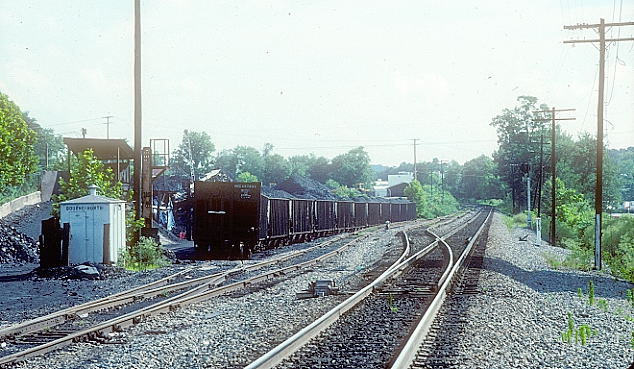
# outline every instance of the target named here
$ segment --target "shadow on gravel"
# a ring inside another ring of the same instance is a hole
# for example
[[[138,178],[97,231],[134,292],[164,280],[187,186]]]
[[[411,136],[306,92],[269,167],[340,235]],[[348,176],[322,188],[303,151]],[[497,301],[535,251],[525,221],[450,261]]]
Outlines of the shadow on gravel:
[[[35,276],[35,272],[31,272],[23,274],[13,275],[0,276],[0,283],[3,282],[23,281],[29,279],[30,279]]]
[[[587,289],[588,282],[592,280],[595,286],[595,293],[597,297],[612,298],[625,298],[625,289],[632,288],[632,284],[624,281],[619,281],[607,276],[589,275],[580,275],[569,272],[548,270],[529,271],[518,267],[504,260],[496,258],[487,258],[485,265],[485,269],[490,270],[505,275],[530,288],[538,292],[570,292],[577,293],[578,288]]]

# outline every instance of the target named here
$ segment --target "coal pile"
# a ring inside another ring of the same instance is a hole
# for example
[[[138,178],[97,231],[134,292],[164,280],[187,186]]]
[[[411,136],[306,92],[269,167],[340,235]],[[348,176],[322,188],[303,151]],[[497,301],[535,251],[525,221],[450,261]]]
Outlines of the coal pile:
[[[14,227],[9,225],[2,221],[0,221],[0,263],[11,263],[32,262],[36,262],[39,260],[38,251],[38,243],[31,238],[21,233]]]
[[[310,178],[295,175],[290,177],[286,180],[275,187],[275,189],[287,192],[298,198],[311,199],[338,200],[338,199],[327,186],[317,181]]]

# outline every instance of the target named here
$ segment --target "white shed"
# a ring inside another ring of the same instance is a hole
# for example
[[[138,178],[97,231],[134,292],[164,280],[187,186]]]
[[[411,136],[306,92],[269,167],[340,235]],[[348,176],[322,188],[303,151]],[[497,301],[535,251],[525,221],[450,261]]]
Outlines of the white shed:
[[[74,264],[88,262],[116,264],[120,251],[124,250],[126,240],[125,217],[125,201],[100,196],[96,194],[97,186],[91,186],[89,195],[60,203],[60,218],[62,224],[70,223],[69,263]]]

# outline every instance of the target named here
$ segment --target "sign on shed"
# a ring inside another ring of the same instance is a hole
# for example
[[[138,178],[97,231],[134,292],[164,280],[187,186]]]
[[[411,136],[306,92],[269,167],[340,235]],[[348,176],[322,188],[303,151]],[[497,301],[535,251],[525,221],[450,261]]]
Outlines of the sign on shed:
[[[125,248],[125,201],[96,195],[97,186],[90,186],[90,195],[60,203],[60,216],[62,224],[70,223],[69,263],[74,264],[89,262],[112,264],[117,264],[119,253]]]

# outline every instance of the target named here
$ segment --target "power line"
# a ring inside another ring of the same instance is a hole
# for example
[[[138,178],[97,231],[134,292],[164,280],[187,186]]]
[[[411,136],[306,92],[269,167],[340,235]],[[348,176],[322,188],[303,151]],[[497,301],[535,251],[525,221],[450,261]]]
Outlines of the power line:
[[[634,22],[627,22],[605,23],[604,19],[600,18],[600,24],[580,24],[572,26],[564,26],[564,29],[570,30],[589,29],[598,30],[599,35],[599,39],[585,40],[574,40],[564,41],[564,43],[578,43],[599,42],[599,85],[597,111],[597,143],[596,150],[597,154],[596,167],[595,204],[595,269],[601,270],[601,234],[603,191],[603,132],[604,110],[604,90],[605,68],[605,54],[607,42],[630,41],[634,41],[634,37],[605,39],[606,27],[634,26]]]
[[[50,124],[46,124],[47,127],[52,127],[64,125],[68,125],[72,124],[85,122],[92,121],[100,119],[102,119],[102,117],[96,117],[98,118],[93,118],[80,120],[72,121],[61,122]]]

